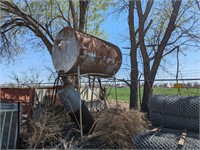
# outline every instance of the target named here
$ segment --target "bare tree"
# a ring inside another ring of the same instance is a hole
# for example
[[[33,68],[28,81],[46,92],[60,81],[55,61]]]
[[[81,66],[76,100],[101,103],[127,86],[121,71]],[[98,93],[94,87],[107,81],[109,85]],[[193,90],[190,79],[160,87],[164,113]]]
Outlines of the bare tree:
[[[159,67],[163,58],[169,54],[177,50],[181,52],[181,48],[192,46],[195,48],[200,48],[199,42],[200,38],[199,32],[199,28],[196,27],[200,25],[198,14],[194,11],[197,7],[193,7],[195,1],[190,1],[182,2],[181,0],[177,0],[158,2],[153,5],[154,1],[153,0],[144,2],[143,3],[139,0],[135,0],[133,1],[129,1],[129,16],[128,14],[131,50],[130,54],[131,62],[131,92],[130,107],[137,107],[137,103],[138,99],[137,94],[137,90],[138,66],[138,58],[140,54],[142,58],[143,66],[144,85],[143,98],[141,106],[141,110],[148,113],[148,101],[149,97],[152,93],[152,89],[155,78]]]
[[[40,78],[40,74],[39,71],[38,71],[35,69],[30,69],[26,72],[22,72],[19,74],[13,72],[10,76],[10,78],[12,81],[12,82],[8,84],[12,85],[15,86],[15,85],[19,87],[21,86],[34,87],[39,87],[42,81]]]
[[[52,50],[52,45],[54,41],[55,36],[59,30],[66,26],[74,27],[75,29],[85,31],[85,27],[89,21],[94,22],[92,15],[87,17],[87,13],[91,5],[97,6],[95,8],[93,7],[89,10],[95,15],[99,15],[105,11],[109,6],[104,4],[100,5],[95,1],[84,0],[74,1],[70,0],[66,1],[59,1],[55,0],[43,1],[35,0],[37,1],[30,1],[26,0],[22,1],[18,1],[0,0],[0,9],[1,13],[0,18],[1,19],[0,26],[0,32],[1,36],[0,40],[2,43],[0,46],[0,56],[8,58],[14,55],[21,50],[22,46],[19,45],[19,38],[22,38],[26,43],[33,44],[39,48],[42,46],[46,47],[50,54]],[[94,25],[89,29],[94,30],[101,30]],[[105,7],[102,12],[98,11],[101,7]],[[96,22],[96,24],[98,27],[101,22]],[[32,40],[36,43],[31,43]],[[98,33],[103,33],[99,31]]]

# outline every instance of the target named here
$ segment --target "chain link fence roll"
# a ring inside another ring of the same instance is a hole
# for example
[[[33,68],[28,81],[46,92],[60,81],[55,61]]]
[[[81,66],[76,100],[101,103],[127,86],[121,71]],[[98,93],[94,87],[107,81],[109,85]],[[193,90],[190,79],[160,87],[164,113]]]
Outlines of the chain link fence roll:
[[[150,118],[152,125],[161,125],[164,127],[179,129],[185,129],[185,128],[189,130],[199,132],[199,115],[200,101],[200,97],[198,96],[189,96],[191,97],[183,96],[179,96],[159,95],[154,95],[150,97],[148,105],[149,107],[150,114]]]
[[[173,150],[178,149],[180,148],[178,144],[178,142],[182,134],[182,131],[180,130],[165,128],[163,128],[155,132],[149,131],[146,134],[142,135],[138,135],[133,137],[133,142],[135,150],[136,149],[169,149]],[[182,145],[181,149],[186,149],[190,150],[191,149],[195,150],[199,150],[200,148],[199,134],[194,132],[188,132],[185,140],[183,145]]]
[[[170,115],[166,114],[154,113],[150,113],[150,118],[152,125],[158,126],[169,127],[167,128],[182,129],[187,129],[191,131],[199,132],[199,119],[195,118],[191,118],[182,116]]]
[[[154,95],[150,97],[149,100],[148,104],[150,113],[159,113],[175,115],[191,117],[200,119],[199,118],[200,99],[200,96],[178,96],[160,95]]]

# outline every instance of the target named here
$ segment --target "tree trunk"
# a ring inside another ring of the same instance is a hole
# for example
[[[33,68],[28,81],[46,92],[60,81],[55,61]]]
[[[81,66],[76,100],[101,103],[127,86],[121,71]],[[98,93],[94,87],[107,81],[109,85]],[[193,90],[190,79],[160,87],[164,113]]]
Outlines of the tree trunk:
[[[150,63],[149,59],[145,58],[147,59],[144,59],[143,64],[144,62],[144,80],[145,78],[143,93],[143,97],[141,107],[141,111],[143,112],[147,112],[147,116],[148,114],[148,103],[149,95],[153,94],[152,93],[153,80],[152,79],[150,76],[151,71],[150,70]]]
[[[131,78],[130,93],[130,106],[128,107],[133,108],[138,108],[138,71],[137,56],[137,50],[136,43],[137,42],[133,41],[131,43],[131,50],[130,54],[131,60]]]
[[[68,0],[69,4],[69,7],[71,11],[72,18],[73,24],[73,28],[78,29],[78,17],[75,11],[74,5],[72,0]]]
[[[138,81],[137,83],[138,77],[138,72],[137,55],[137,49],[136,38],[136,34],[134,26],[134,9],[135,1],[130,1],[129,4],[129,12],[128,21],[129,27],[130,39],[131,47],[130,51],[131,65],[131,77],[130,94],[130,103],[129,107],[132,108],[137,108],[138,106]]]
[[[139,36],[139,42],[140,48],[142,55],[144,66],[143,65],[144,70],[144,74],[145,82],[144,87],[143,98],[141,107],[141,111],[146,112],[148,112],[148,104],[147,106],[148,99],[147,101],[145,100],[149,98],[148,97],[150,92],[151,86],[149,86],[148,77],[149,77],[150,69],[150,58],[149,58],[145,43],[145,34],[146,32],[144,26],[145,26],[145,22],[148,16],[153,4],[153,1],[148,1],[146,5],[146,7],[144,12],[143,14],[141,0],[137,0],[136,2],[138,18],[139,18],[139,26],[138,30]],[[147,29],[148,31],[148,28]]]
[[[178,14],[179,9],[181,4],[181,1],[180,0],[176,0],[173,6],[173,10],[167,27],[166,31],[161,42],[158,47],[151,69],[150,68],[150,60],[148,55],[147,54],[147,50],[145,46],[144,39],[143,29],[144,25],[144,18],[145,14],[143,17],[142,12],[141,1],[138,1],[136,2],[137,6],[137,10],[139,18],[139,34],[140,46],[144,63],[144,74],[145,82],[144,86],[143,99],[141,107],[141,111],[143,112],[147,112],[147,116],[149,112],[148,107],[148,103],[149,97],[152,93],[152,89],[155,78],[156,75],[161,61],[162,59],[163,53],[171,35],[175,28],[175,24]]]
[[[137,82],[138,76],[138,71],[131,71],[131,79],[130,94],[130,103],[129,108],[138,108],[138,80]]]
[[[146,112],[149,117],[148,101],[150,95],[152,95],[153,90],[152,92],[153,83],[152,79],[148,79],[152,81],[149,81],[145,80],[143,93],[143,97],[141,106],[141,110],[142,112]]]
[[[80,12],[79,25],[79,29],[80,31],[84,31],[86,19],[86,13],[88,8],[89,2],[89,0],[80,0],[79,3]]]

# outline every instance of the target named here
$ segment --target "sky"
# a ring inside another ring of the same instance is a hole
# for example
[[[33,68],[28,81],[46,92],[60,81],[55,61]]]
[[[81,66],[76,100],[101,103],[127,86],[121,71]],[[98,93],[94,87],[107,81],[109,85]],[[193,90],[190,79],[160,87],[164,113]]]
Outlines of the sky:
[[[54,68],[52,62],[51,57],[47,50],[39,51],[30,46],[26,45],[27,49],[25,52],[16,57],[14,62],[8,64],[4,62],[0,64],[0,71],[1,69],[0,78],[0,84],[6,84],[14,81],[12,78],[13,74],[17,74],[19,77],[23,76],[24,72],[31,74],[30,70],[32,69],[37,71],[40,75],[40,80],[44,83],[49,82],[48,77],[50,76],[50,72],[45,68],[47,67]],[[105,32],[106,36],[108,37],[107,41],[112,43],[118,46],[122,50],[122,54],[128,54],[129,50],[122,48],[125,47],[130,47],[128,40],[129,39],[121,36],[125,33],[128,35],[128,30],[127,17],[125,14],[118,16],[107,15],[101,27]],[[180,64],[181,64],[180,68],[183,74],[182,78],[200,78],[200,51],[195,52],[190,49],[185,52],[186,56],[180,54]],[[162,62],[162,65],[165,66],[167,71],[163,71],[162,69],[159,69],[157,78],[174,78],[176,70],[176,62],[175,55],[172,54],[166,57],[167,62]],[[123,78],[125,79],[129,78],[129,74],[126,68],[130,65],[130,58],[125,55],[123,55],[123,63],[119,71],[116,75],[116,77],[121,79]],[[174,75],[168,75],[172,73]]]

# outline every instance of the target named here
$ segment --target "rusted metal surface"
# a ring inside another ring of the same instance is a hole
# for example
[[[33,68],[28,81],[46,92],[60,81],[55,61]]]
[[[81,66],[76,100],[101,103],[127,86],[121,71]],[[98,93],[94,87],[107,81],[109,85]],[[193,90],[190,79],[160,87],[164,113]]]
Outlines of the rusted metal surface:
[[[34,101],[34,90],[29,88],[0,88],[0,96],[1,96],[0,98],[1,102],[18,102],[22,103],[23,107],[23,115],[28,115],[29,118],[30,115],[33,107]]]
[[[77,69],[79,65],[80,67],[80,73],[83,74],[87,74],[101,76],[105,76],[109,77],[114,75],[119,69],[121,65],[122,61],[122,57],[120,49],[116,46],[108,42],[87,34],[82,32],[80,32],[68,27],[64,27],[57,35],[53,46],[52,54],[52,58],[54,66],[57,71],[64,71],[66,74],[73,75],[77,74]]]

